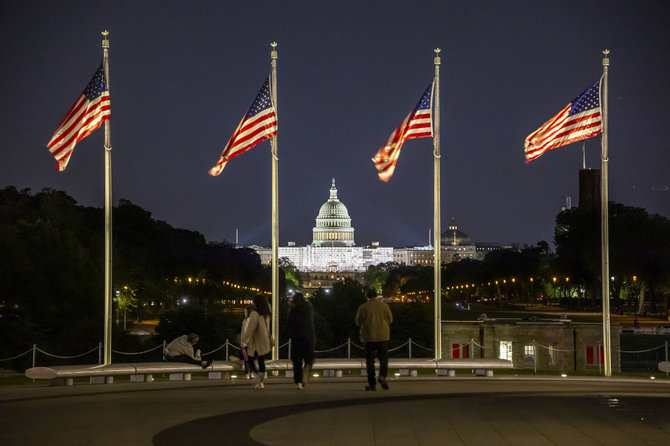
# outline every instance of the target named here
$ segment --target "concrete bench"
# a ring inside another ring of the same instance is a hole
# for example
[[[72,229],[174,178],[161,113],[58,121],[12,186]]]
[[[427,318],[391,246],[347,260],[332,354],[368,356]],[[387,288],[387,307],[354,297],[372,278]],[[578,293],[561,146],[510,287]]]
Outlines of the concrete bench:
[[[438,376],[454,376],[457,369],[469,369],[474,370],[476,376],[493,376],[494,369],[513,369],[512,361],[497,359],[443,359],[439,360],[431,359],[405,359],[389,358],[389,369],[398,369],[400,376],[417,376],[419,369],[434,369]],[[361,369],[361,376],[367,376],[366,363],[365,358],[344,358],[340,359],[329,358],[325,359],[316,359],[312,369],[324,371],[324,376],[342,377],[342,370]],[[292,376],[292,364],[289,359],[273,361],[266,361],[266,367],[268,371],[286,371],[287,376]]]
[[[126,364],[122,363],[105,366],[78,365],[66,366],[36,367],[28,369],[25,373],[28,378],[50,380],[53,385],[74,385],[74,379],[88,377],[91,384],[113,383],[115,376],[129,376],[131,382],[153,381],[153,374],[169,374],[170,381],[191,381],[191,373],[207,372],[209,380],[229,379],[233,373],[243,372],[243,363],[239,361],[215,361],[206,369],[190,364],[174,362],[159,362]],[[417,376],[419,369],[434,369],[438,376],[454,376],[457,369],[473,369],[476,376],[493,376],[493,369],[512,369],[512,362],[498,359],[404,359],[390,358],[389,369],[398,369],[400,376]],[[361,370],[361,376],[367,376],[366,363],[364,358],[328,358],[324,359],[316,359],[312,369],[322,371],[324,377],[343,377],[343,370]],[[266,369],[270,372],[284,371],[287,377],[293,377],[292,362],[287,359],[266,361]]]
[[[242,370],[242,363],[234,361],[216,361],[206,369],[192,364],[173,362],[128,363],[111,364],[107,366],[93,365],[82,365],[39,367],[29,368],[25,373],[28,378],[50,380],[53,385],[73,385],[75,378],[88,377],[91,384],[113,383],[114,376],[129,376],[131,382],[138,382],[153,381],[153,374],[168,374],[171,381],[191,380],[191,373],[208,372],[208,379],[225,379],[232,373]]]

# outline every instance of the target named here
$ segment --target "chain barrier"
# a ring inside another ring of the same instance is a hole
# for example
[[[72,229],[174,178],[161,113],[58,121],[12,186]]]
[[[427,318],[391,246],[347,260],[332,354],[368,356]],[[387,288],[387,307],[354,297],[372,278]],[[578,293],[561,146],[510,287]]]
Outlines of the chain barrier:
[[[68,356],[60,355],[56,355],[45,351],[36,346],[28,350],[15,356],[4,358],[0,358],[0,362],[13,360],[27,355],[36,351],[53,358],[60,359],[73,359],[82,357],[90,354],[101,348],[97,346],[88,351],[81,354]],[[315,353],[327,353],[335,351],[349,345],[364,351],[364,347],[353,342],[349,341],[338,346],[324,350],[315,350]],[[389,352],[394,352],[409,345],[418,347],[426,351],[435,351],[432,349],[421,345],[410,339],[402,344],[389,350]],[[132,356],[145,354],[163,348],[163,343],[147,350],[139,352],[125,352],[114,350],[112,352],[118,354]],[[640,350],[617,350],[621,354],[633,354],[646,353],[665,348],[665,344],[652,348]],[[227,346],[238,350],[242,349],[228,341],[214,350],[202,354],[203,357],[217,352]],[[558,352],[575,352],[575,349],[561,349],[556,347],[548,346],[536,343],[537,347]],[[483,350],[487,350],[489,348],[482,346],[472,339],[471,343]],[[291,343],[287,342],[279,346],[279,348],[287,347]]]
[[[147,350],[140,352],[123,352],[115,350],[112,349],[112,352],[117,354],[126,355],[139,355],[147,353],[158,349],[163,347],[162,343],[159,345],[154,347],[148,350]]]
[[[78,355],[68,356],[62,356],[49,353],[40,349],[41,348],[35,347],[35,350],[47,356],[59,359],[70,359],[79,358],[87,355],[99,349],[101,347],[97,346],[96,347],[84,353]]]
[[[666,345],[662,345],[660,346],[648,349],[642,350],[633,351],[629,351],[619,350],[620,353],[625,353],[629,354],[636,353],[643,353],[661,349],[666,347],[664,346]]]
[[[29,350],[25,352],[15,356],[7,358],[1,359],[0,360],[1,361],[9,361],[26,355],[32,352],[34,348],[30,348]]]
[[[392,352],[396,351],[404,347],[410,343],[410,340],[399,346],[388,350],[389,353]]]
[[[427,351],[433,351],[435,350],[431,348],[427,348],[413,341],[411,341],[413,345],[418,347]]]
[[[556,347],[550,346],[545,346],[541,344],[537,343],[536,342],[536,346],[542,348],[549,350],[552,349],[553,351],[560,352],[574,352],[577,350],[573,349],[560,349]]]
[[[471,343],[476,346],[483,350],[487,350],[488,348],[484,346],[477,343],[476,341],[472,340],[471,339]]]
[[[342,344],[333,348],[325,350],[315,350],[314,354],[315,353],[325,353],[334,351],[339,349],[347,345],[346,341],[345,343]]]

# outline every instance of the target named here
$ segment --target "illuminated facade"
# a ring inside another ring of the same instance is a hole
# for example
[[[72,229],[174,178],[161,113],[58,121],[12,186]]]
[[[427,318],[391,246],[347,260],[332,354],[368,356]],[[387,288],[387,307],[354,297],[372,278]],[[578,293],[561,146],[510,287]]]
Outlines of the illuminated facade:
[[[328,200],[322,205],[316,218],[316,223],[312,230],[313,240],[309,246],[296,246],[290,243],[284,247],[278,247],[278,257],[290,260],[298,270],[304,273],[317,272],[339,273],[348,272],[365,272],[369,266],[391,262],[402,265],[411,265],[432,266],[434,262],[434,251],[432,246],[404,248],[380,247],[375,243],[367,247],[355,246],[354,229],[351,224],[351,218],[345,205],[339,200],[335,183],[333,178]],[[444,264],[465,259],[477,259],[477,248],[468,235],[460,231],[453,217],[449,226],[441,237],[441,257]],[[270,265],[272,258],[271,249],[252,246],[260,254],[262,264]],[[344,280],[341,274],[337,276],[333,275],[333,280]]]
[[[369,247],[355,247],[354,230],[347,208],[338,198],[334,179],[333,178],[328,200],[320,208],[313,231],[313,240],[310,246],[287,246],[278,248],[278,257],[289,259],[300,272],[365,272],[369,266],[393,261],[393,247],[380,247],[375,244]],[[262,264],[271,264],[271,249],[252,246],[260,255]]]
[[[477,256],[477,249],[475,245],[467,235],[459,230],[453,217],[447,230],[441,234],[441,259],[443,264],[449,263],[465,259],[475,259]],[[393,250],[393,261],[398,264],[408,265],[412,266],[417,265],[430,266],[434,265],[434,250],[432,246],[423,246],[425,247],[401,248],[397,248]]]

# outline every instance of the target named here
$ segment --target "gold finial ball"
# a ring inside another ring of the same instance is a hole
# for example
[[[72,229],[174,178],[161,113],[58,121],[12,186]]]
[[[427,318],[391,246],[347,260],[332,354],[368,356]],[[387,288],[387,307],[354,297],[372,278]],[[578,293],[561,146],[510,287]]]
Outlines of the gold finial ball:
[[[271,45],[273,48],[276,48],[278,44],[277,42],[272,42]]]
[[[106,37],[107,35],[108,37],[109,31],[105,30],[101,32],[102,35]]]
[[[604,51],[603,49],[603,54],[605,55],[609,55],[610,53],[611,52],[607,49],[605,49]]]
[[[439,55],[439,54],[441,51],[441,49],[440,48],[436,48],[435,50],[434,48],[434,52]]]

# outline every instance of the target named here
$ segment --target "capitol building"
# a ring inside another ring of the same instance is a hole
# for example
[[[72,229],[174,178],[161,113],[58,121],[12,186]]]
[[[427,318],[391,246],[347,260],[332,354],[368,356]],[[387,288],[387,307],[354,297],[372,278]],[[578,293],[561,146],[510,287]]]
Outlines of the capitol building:
[[[434,250],[432,246],[423,246],[402,248],[382,247],[373,242],[370,246],[355,246],[355,231],[348,211],[344,203],[339,200],[334,178],[329,193],[329,199],[321,205],[312,232],[312,243],[307,246],[297,246],[289,241],[288,246],[278,247],[278,258],[286,258],[302,273],[306,288],[329,287],[335,282],[348,277],[359,281],[369,266],[391,262],[401,265],[411,265],[432,266],[434,262]],[[498,247],[477,247],[467,234],[460,231],[453,217],[447,230],[441,234],[441,251],[442,263],[448,263],[459,260],[481,258],[483,254],[482,250],[499,249]],[[252,246],[260,255],[262,264],[271,265],[272,253],[270,248]]]
[[[316,224],[312,231],[313,239],[311,245],[297,247],[291,243],[287,246],[278,248],[278,258],[288,258],[300,272],[365,272],[369,266],[393,261],[393,247],[381,247],[374,245],[369,247],[355,246],[354,229],[351,224],[351,218],[345,205],[338,199],[335,179],[333,179],[328,200],[322,205],[316,218]],[[253,247],[260,255],[262,264],[270,264],[272,255],[270,248]]]

